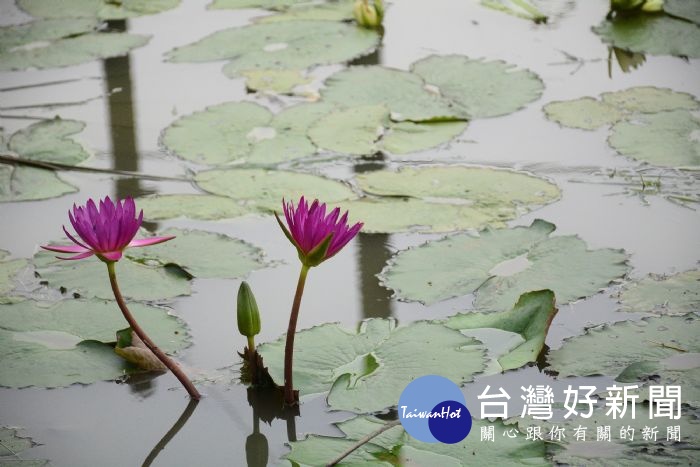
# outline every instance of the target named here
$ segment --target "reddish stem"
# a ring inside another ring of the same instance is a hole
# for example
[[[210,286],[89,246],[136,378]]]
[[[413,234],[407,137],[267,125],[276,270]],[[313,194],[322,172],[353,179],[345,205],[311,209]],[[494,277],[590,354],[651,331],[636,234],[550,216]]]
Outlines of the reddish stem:
[[[109,261],[107,264],[110,282],[115,298],[119,307],[128,323],[131,328],[158,359],[173,373],[186,389],[192,399],[199,400],[201,396],[195,387],[177,364],[172,360],[161,350],[156,345],[139,325],[127,307],[125,302],[122,296],[116,279],[115,262]]]
[[[294,339],[296,331],[297,320],[307,274],[309,270],[308,266],[302,264],[295,295],[291,311],[289,323],[286,338],[284,366],[284,398],[286,406],[293,406],[299,403],[294,393],[293,382],[293,361]]]

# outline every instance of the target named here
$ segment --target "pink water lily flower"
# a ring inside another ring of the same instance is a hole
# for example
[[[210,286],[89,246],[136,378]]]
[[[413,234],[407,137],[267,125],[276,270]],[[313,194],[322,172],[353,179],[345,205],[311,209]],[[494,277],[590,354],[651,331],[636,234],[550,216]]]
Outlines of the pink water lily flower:
[[[350,227],[348,223],[348,211],[340,217],[340,208],[336,207],[330,213],[326,214],[327,207],[325,203],[320,203],[317,199],[312,202],[310,206],[302,195],[296,207],[293,202],[286,203],[283,199],[283,208],[288,230],[278,218],[280,225],[288,239],[295,245],[303,262],[311,266],[315,266],[332,257],[337,253],[359,232],[364,224],[359,222]]]
[[[124,249],[131,247],[140,247],[159,243],[171,240],[175,236],[153,237],[141,239],[133,239],[142,224],[143,216],[143,210],[136,218],[136,209],[134,201],[131,197],[114,202],[107,196],[103,200],[99,200],[99,209],[93,200],[89,199],[84,207],[73,205],[73,211],[68,213],[70,222],[81,241],[77,239],[63,226],[64,232],[75,245],[63,246],[41,246],[46,250],[77,255],[70,257],[57,257],[66,260],[78,260],[95,255],[104,262],[114,262],[120,260]]]

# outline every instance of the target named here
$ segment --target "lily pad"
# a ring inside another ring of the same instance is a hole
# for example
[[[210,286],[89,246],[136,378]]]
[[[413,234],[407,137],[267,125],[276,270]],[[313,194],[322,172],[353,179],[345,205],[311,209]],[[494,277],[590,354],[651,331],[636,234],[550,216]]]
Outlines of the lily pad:
[[[661,88],[650,86],[639,86],[613,92],[602,93],[601,96],[603,102],[614,106],[623,111],[630,113],[652,113],[682,109],[693,110],[700,108],[700,104],[693,95],[683,92],[679,92],[666,88]]]
[[[61,196],[65,194],[77,192],[78,190],[75,186],[63,181],[52,171],[28,167],[14,166],[2,164],[0,167],[0,202],[12,202],[45,199]]]
[[[510,310],[522,293],[548,288],[553,290],[560,304],[594,294],[627,272],[626,256],[623,251],[610,249],[588,250],[584,242],[576,236],[550,237],[556,226],[538,219],[531,226],[500,230],[483,230],[478,237],[464,234],[449,237],[398,253],[381,273],[385,285],[393,289],[399,298],[430,303],[476,292],[475,309],[482,311]]]
[[[124,55],[134,48],[145,45],[150,37],[123,33],[104,33],[90,32],[95,24],[88,20],[77,18],[75,19],[37,21],[23,25],[11,26],[0,28],[0,63],[0,71],[21,70],[32,68],[43,68],[62,67],[76,65],[94,60]]]
[[[399,154],[420,151],[445,143],[463,132],[467,125],[466,122],[457,121],[421,123],[405,122],[394,123],[389,119],[390,113],[385,106],[359,106],[333,112],[319,119],[309,130],[308,135],[317,146],[323,149],[355,155],[370,155],[382,150]]]
[[[9,140],[8,145],[9,149],[25,159],[35,160],[72,165],[76,165],[87,159],[89,155],[85,149],[70,137],[80,132],[86,127],[82,121],[56,119],[44,121],[33,124],[28,127],[13,134]]]
[[[256,70],[241,71],[241,75],[246,78],[246,87],[251,91],[259,91],[283,94],[288,94],[292,92],[296,86],[307,84],[311,82],[311,79],[304,76],[302,72],[298,70],[288,70],[284,69],[278,70],[272,69]]]
[[[99,300],[65,300],[50,305],[29,301],[0,306],[0,361],[0,385],[11,387],[62,387],[77,383],[87,384],[101,380],[114,379],[135,370],[114,353],[113,346],[106,343],[115,342],[115,332],[125,326],[125,321],[115,302]],[[129,307],[138,322],[159,346],[166,352],[173,352],[185,348],[190,341],[182,322],[166,313],[163,309],[132,302]]]
[[[522,295],[512,310],[494,313],[464,313],[458,314],[446,320],[445,326],[462,331],[483,328],[493,328],[521,335],[521,342],[514,347],[508,349],[498,357],[498,362],[503,371],[519,368],[529,363],[536,362],[545,345],[545,340],[551,323],[557,312],[554,294],[550,289],[526,293]]]
[[[664,0],[663,7],[664,11],[672,15],[689,20],[697,24],[700,24],[700,4],[693,0]]]
[[[167,195],[154,195],[136,199],[136,205],[143,210],[147,218],[154,221],[182,217],[200,220],[216,220],[234,218],[247,214],[251,211],[230,198],[212,195],[190,194],[171,194]]]
[[[201,62],[222,60],[227,59],[231,60],[224,69],[224,73],[231,78],[244,71],[259,69],[305,69],[312,66],[344,62],[371,52],[378,45],[380,38],[376,32],[345,23],[326,21],[285,21],[273,24],[261,23],[219,31],[193,44],[175,49],[168,55],[168,60],[174,62]]]
[[[227,169],[206,171],[196,174],[196,184],[204,190],[217,195],[226,196],[262,211],[280,211],[283,198],[290,200],[297,200],[303,195],[310,199],[318,198],[329,204],[357,197],[354,193],[345,183],[313,175],[291,172],[255,169]]]
[[[18,259],[10,260],[5,259],[9,253],[4,250],[0,250],[0,304],[9,302],[15,300],[9,297],[10,292],[14,289],[13,277],[28,264],[27,260],[22,258]]]
[[[484,349],[476,341],[440,324],[423,322],[417,322],[398,328],[394,320],[372,319],[363,322],[357,333],[346,331],[337,324],[326,324],[296,333],[294,368],[294,384],[302,396],[324,393],[330,390],[327,401],[333,409],[360,412],[369,412],[381,410],[396,404],[403,388],[418,375],[433,373],[439,361],[442,375],[459,384],[471,380],[472,376],[484,368]],[[269,366],[270,375],[277,381],[283,381],[283,360],[285,341],[284,337],[279,340],[261,345],[259,351]]]
[[[651,312],[666,315],[681,315],[700,310],[700,271],[692,270],[666,277],[651,276],[629,284],[624,288],[619,298],[623,311],[640,312]]]
[[[536,23],[546,23],[549,17],[536,6],[541,2],[526,0],[481,0],[481,4],[489,8],[499,11],[501,11],[514,16],[533,21]]]
[[[425,82],[417,75],[409,72],[377,66],[356,66],[336,73],[327,79],[321,93],[324,100],[340,107],[350,107],[384,105],[390,112],[392,120],[397,121],[407,120],[416,122],[450,120],[464,120],[468,117],[445,98],[427,90]]]
[[[256,8],[260,8],[272,10],[283,10],[291,6],[298,4],[308,3],[308,0],[214,0],[207,7],[211,9],[235,9]]]
[[[636,322],[623,321],[612,325],[604,325],[589,329],[584,335],[567,339],[559,350],[549,351],[548,360],[552,370],[558,372],[560,377],[572,376],[609,375],[623,382],[643,381],[655,375],[653,384],[673,385],[682,385],[682,402],[696,406],[700,405],[700,390],[697,385],[700,380],[700,360],[698,356],[700,349],[700,318],[693,314],[684,317],[674,316],[653,317]],[[695,364],[679,365],[675,360],[688,354],[693,360]]]
[[[112,0],[62,0],[59,8],[54,0],[18,0],[17,4],[23,10],[34,17],[53,18],[98,18],[102,20],[117,20],[159,13],[179,6],[180,0],[121,0],[117,2]]]
[[[410,69],[423,78],[425,82],[438,88],[441,96],[449,100],[461,114],[473,118],[495,117],[511,113],[540,98],[544,87],[542,80],[533,71],[518,69],[514,65],[501,61],[474,60],[460,55],[437,56],[433,55],[414,63]]]
[[[692,23],[672,18],[667,15],[659,15],[640,14],[636,15],[620,15],[612,20],[606,20],[592,29],[606,43],[619,48],[635,52],[653,55],[673,55],[692,58],[700,58],[700,27]]]
[[[114,299],[107,273],[107,268],[102,262],[94,258],[77,261],[64,261],[55,259],[55,255],[41,251],[34,256],[34,262],[37,272],[43,281],[50,287],[56,289],[63,287],[66,291],[90,298],[94,297],[109,300]],[[150,267],[126,259],[122,259],[116,266],[117,275],[120,289],[125,298],[136,300],[159,300],[171,298],[182,295],[189,295],[191,290],[188,278],[184,273],[176,268]]]
[[[183,158],[194,162],[213,165],[241,161],[260,164],[272,164],[313,155],[317,150],[306,135],[306,131],[313,121],[329,111],[329,106],[323,103],[313,104],[302,104],[288,108],[276,115],[260,105],[248,102],[231,102],[210,107],[203,111],[182,117],[165,130],[162,141],[167,148]]]
[[[22,452],[37,445],[30,437],[19,436],[19,430],[15,428],[0,427],[0,465],[10,467],[42,467],[50,464],[48,460],[34,460],[24,459],[20,456]]]
[[[602,126],[613,124],[623,119],[625,114],[613,105],[595,99],[591,97],[584,97],[575,100],[550,102],[543,107],[546,116],[549,120],[566,127],[588,130],[594,130]]]
[[[280,13],[259,18],[256,22],[263,23],[270,23],[283,21],[298,20],[333,21],[350,21],[354,20],[353,9],[354,0],[339,0],[316,4],[302,4],[298,6],[293,6]]]
[[[652,164],[669,167],[688,167],[695,168],[700,167],[700,143],[695,136],[700,130],[700,120],[687,110],[677,110],[647,115],[640,115],[631,121],[622,121],[613,126],[608,142],[619,154]]]
[[[549,465],[549,461],[545,459],[545,441],[531,441],[522,436],[512,439],[500,439],[496,437],[495,446],[490,443],[480,441],[478,435],[483,427],[494,426],[494,433],[503,433],[509,428],[501,422],[473,419],[472,424],[471,435],[456,444],[432,443],[424,443],[408,435],[400,425],[394,427],[375,437],[355,451],[337,465],[342,466],[353,466],[436,465],[454,467],[475,465],[473,464],[506,466],[515,465]],[[337,424],[338,428],[345,434],[345,438],[311,435],[304,440],[290,443],[292,451],[285,457],[300,466],[325,465],[361,439],[381,428],[388,422],[372,417],[360,416]]]
[[[163,265],[174,264],[180,267],[193,276],[200,278],[237,278],[244,277],[252,271],[265,266],[262,250],[241,240],[235,239],[225,235],[197,230],[185,230],[172,228],[158,233],[162,236],[176,236],[176,238],[167,242],[150,246],[146,248],[135,248],[126,250],[127,257],[133,260],[150,265],[154,264]]]

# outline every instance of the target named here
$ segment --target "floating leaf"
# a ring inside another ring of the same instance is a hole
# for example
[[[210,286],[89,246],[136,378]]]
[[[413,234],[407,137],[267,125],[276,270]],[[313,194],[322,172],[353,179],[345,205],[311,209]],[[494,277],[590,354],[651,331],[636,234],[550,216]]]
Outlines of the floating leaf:
[[[38,21],[24,25],[0,27],[0,38],[5,44],[0,43],[0,71],[21,70],[32,68],[46,68],[70,66],[95,60],[124,55],[134,48],[145,45],[149,40],[148,36],[135,35],[124,33],[88,33],[88,20],[79,19]],[[21,46],[17,45],[19,36],[23,42]],[[57,27],[61,22],[65,24],[61,27]]]
[[[204,190],[217,195],[226,196],[261,210],[272,211],[280,211],[282,199],[297,200],[303,195],[310,199],[317,198],[329,203],[355,198],[353,191],[345,183],[313,175],[292,172],[252,169],[206,170],[197,174],[196,184]]]
[[[53,171],[33,168],[29,167],[13,166],[2,164],[0,167],[0,202],[9,202],[35,200],[52,198],[79,191],[76,187],[61,180]]]
[[[671,167],[700,167],[700,144],[696,138],[696,134],[700,129],[700,120],[687,110],[678,110],[647,115],[640,115],[631,121],[622,121],[613,126],[608,142],[619,154],[656,165]]]
[[[544,84],[536,74],[528,70],[518,70],[514,65],[501,61],[474,60],[460,55],[437,56],[433,55],[414,63],[410,69],[423,78],[430,85],[437,86],[441,96],[449,100],[460,114],[473,118],[482,118],[504,115],[517,111],[529,103],[539,99],[544,88]]]
[[[407,120],[418,122],[436,120],[463,120],[467,118],[454,105],[442,97],[425,89],[425,84],[419,76],[409,72],[377,66],[356,66],[336,73],[326,80],[325,88],[320,91],[324,100],[333,104],[344,107],[384,105],[390,110],[392,120],[398,121]]]
[[[147,264],[155,263],[161,265],[174,264],[180,267],[193,276],[200,278],[240,278],[265,265],[262,256],[262,250],[243,241],[219,234],[197,230],[184,230],[172,228],[158,233],[162,236],[174,235],[176,238],[167,242],[150,246],[146,248],[135,248],[126,250],[125,253],[130,259]]]
[[[619,298],[623,311],[638,312],[651,312],[666,315],[681,315],[700,310],[700,271],[692,270],[666,277],[652,276],[626,285]]]
[[[76,383],[88,384],[97,381],[118,378],[126,372],[133,372],[133,368],[125,365],[123,360],[115,354],[111,345],[106,344],[115,340],[115,332],[124,326],[125,321],[115,302],[98,300],[65,300],[49,305],[27,301],[0,307],[0,385],[12,387],[38,386],[43,387],[61,387]],[[163,351],[172,352],[185,348],[190,340],[181,321],[165,313],[163,309],[132,302],[129,307],[136,319]]]
[[[240,72],[246,79],[246,87],[252,91],[260,91],[284,94],[291,93],[296,86],[307,84],[311,82],[311,79],[304,76],[302,72],[298,70],[285,70],[266,69],[262,70],[251,70]]]
[[[308,0],[214,0],[207,8],[214,9],[234,9],[257,8],[262,8],[272,10],[283,10],[293,5],[308,3]]]
[[[344,23],[327,21],[286,21],[273,24],[260,23],[242,27],[232,28],[217,32],[193,44],[175,49],[168,55],[171,62],[204,62],[231,59],[224,69],[225,75],[232,77],[243,71],[258,69],[304,69],[312,66],[344,62],[371,52],[379,44],[379,36],[375,32]]]
[[[696,383],[700,382],[700,360],[697,355],[700,350],[700,318],[693,314],[685,317],[671,316],[654,317],[635,322],[624,321],[610,325],[604,325],[589,329],[584,335],[567,339],[559,350],[549,351],[548,360],[552,370],[558,372],[560,378],[568,376],[608,375],[624,382],[630,382],[644,380],[656,374],[653,384],[673,385],[682,385],[682,402],[697,406],[700,402],[700,390]],[[674,361],[687,355],[691,357],[691,364],[680,365]]]
[[[50,464],[48,460],[32,460],[24,459],[20,456],[22,452],[35,446],[36,444],[31,438],[20,436],[16,428],[0,427],[0,465],[10,467],[42,467]]]
[[[296,333],[294,385],[303,396],[328,392],[328,403],[333,409],[360,412],[372,412],[395,405],[404,387],[418,375],[432,374],[438,361],[442,375],[459,384],[470,379],[483,368],[484,360],[483,349],[476,341],[440,324],[420,322],[397,328],[394,320],[372,319],[362,323],[357,333],[346,331],[337,324],[326,324]],[[259,351],[269,366],[270,375],[277,381],[283,381],[283,359],[285,340],[281,340],[261,345]]]
[[[528,0],[481,0],[481,4],[489,8],[509,14],[518,17],[533,21],[536,23],[546,23],[549,16],[536,7],[540,3],[544,3],[536,0],[532,1]]]
[[[26,267],[28,263],[26,259],[22,259],[6,260],[5,258],[9,253],[4,250],[0,250],[0,303],[7,303],[14,300],[8,296],[14,288],[13,278],[17,272]]]
[[[692,23],[672,18],[666,15],[658,15],[641,14],[637,15],[620,15],[612,20],[606,20],[592,29],[605,42],[619,48],[641,53],[645,53],[653,55],[673,55],[694,58],[700,58],[700,27]]]
[[[319,119],[309,130],[308,136],[318,147],[336,152],[357,155],[370,155],[382,150],[399,154],[424,150],[444,143],[463,132],[467,124],[460,121],[422,123],[404,122],[394,123],[389,119],[390,113],[385,106],[359,106],[333,112]]]
[[[167,371],[167,368],[145,344],[131,328],[126,328],[121,330],[117,331],[117,341],[114,349],[115,353],[129,362],[146,371]]]
[[[628,271],[624,251],[610,249],[588,250],[584,242],[576,236],[550,237],[556,226],[541,220],[535,220],[531,226],[502,230],[483,230],[479,237],[463,234],[449,237],[397,253],[382,273],[385,285],[393,289],[399,298],[431,303],[453,297],[477,292],[475,306],[477,310],[491,311],[506,310],[513,306],[520,295],[528,291],[549,288],[554,292],[560,304],[594,294]]]
[[[263,23],[268,23],[295,20],[337,21],[350,21],[354,20],[353,9],[354,0],[339,0],[337,1],[331,1],[327,3],[313,4],[303,4],[286,9],[284,12],[259,18],[256,22]]]
[[[663,7],[664,11],[672,15],[689,20],[697,24],[700,24],[700,3],[693,0],[664,0]]]
[[[458,314],[448,319],[444,324],[448,327],[462,331],[480,328],[492,328],[519,334],[522,338],[520,343],[516,347],[508,349],[498,357],[498,361],[503,371],[519,368],[531,362],[536,362],[545,345],[545,341],[549,327],[557,311],[554,294],[549,290],[530,292],[522,295],[512,310],[494,313],[466,313]]]
[[[513,439],[500,437],[495,438],[495,445],[478,440],[482,428],[493,426],[495,433],[504,433],[509,428],[500,421],[490,422],[486,420],[472,419],[471,434],[462,441],[454,444],[434,443],[424,443],[408,435],[400,425],[389,429],[364,444],[337,465],[342,466],[352,466],[435,465],[455,467],[478,464],[506,466],[515,465],[550,465],[545,458],[545,441],[531,441],[522,436]],[[345,434],[345,438],[311,435],[304,440],[290,443],[292,451],[285,458],[301,466],[325,465],[355,444],[361,439],[381,428],[387,422],[373,417],[360,416],[337,424],[338,428]]]
[[[242,160],[252,163],[272,164],[313,155],[316,149],[306,135],[307,128],[314,121],[329,110],[329,106],[325,104],[303,104],[291,107],[275,115],[260,105],[248,102],[231,102],[210,107],[203,111],[180,118],[165,130],[162,141],[167,148],[181,157],[198,163],[209,164],[222,164]]]
[[[102,20],[117,20],[158,13],[175,8],[180,4],[179,0],[122,0],[118,1],[108,0],[62,0],[59,8],[54,0],[18,0],[18,6],[32,16],[48,18],[98,18]]]
[[[171,194],[167,195],[154,195],[136,199],[136,205],[143,210],[146,218],[151,221],[183,217],[200,220],[215,220],[233,218],[247,214],[251,211],[230,198],[212,195],[190,194]]]
[[[76,165],[87,159],[89,155],[81,145],[70,137],[81,132],[86,125],[82,122],[57,118],[52,120],[41,121],[15,133],[11,137],[8,144],[10,150],[18,154],[25,159],[72,165]]]
[[[62,261],[55,258],[54,254],[39,251],[34,258],[36,269],[42,280],[47,282],[49,287],[56,289],[64,287],[67,291],[77,293],[83,297],[94,297],[110,300],[114,298],[104,263],[93,258],[83,261]],[[116,269],[121,292],[127,298],[135,300],[157,300],[171,298],[192,293],[187,276],[175,268],[149,267],[126,259],[118,262]]]
[[[646,86],[644,87],[634,87],[624,90],[602,94],[600,101],[590,97],[586,97],[569,101],[551,102],[543,107],[547,118],[564,126],[589,130],[593,130],[605,125],[610,125],[626,118],[633,118],[633,114],[642,113],[653,113],[681,109],[696,110],[700,105],[692,95],[674,91],[670,89]]]

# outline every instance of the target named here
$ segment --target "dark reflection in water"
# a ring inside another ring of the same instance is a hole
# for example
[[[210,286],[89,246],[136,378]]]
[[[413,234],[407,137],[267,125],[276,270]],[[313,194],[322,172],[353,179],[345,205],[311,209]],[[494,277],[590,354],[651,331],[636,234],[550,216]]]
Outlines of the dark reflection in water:
[[[151,465],[158,455],[175,436],[187,422],[193,413],[199,402],[198,400],[190,399],[188,404],[180,416],[168,431],[154,447],[142,464],[143,467],[147,467]]]
[[[357,237],[359,269],[361,290],[360,290],[363,318],[389,318],[392,314],[391,291],[381,285],[376,275],[381,271],[391,255],[391,251],[389,247],[390,235],[386,234],[367,234],[361,232]],[[355,164],[354,169],[355,173],[365,173],[383,169],[387,166],[383,155],[379,154]]]
[[[628,73],[642,66],[646,60],[646,58],[644,54],[629,51],[615,47],[609,47],[608,68],[608,75],[612,80],[613,74],[613,61],[617,61],[620,68],[623,73]]]
[[[370,54],[359,57],[347,63],[351,66],[368,65],[382,65],[382,49],[381,45]]]
[[[139,165],[136,140],[136,128],[134,114],[132,88],[130,56],[128,54],[123,56],[108,58],[103,61],[106,91],[108,98],[109,123],[111,132],[111,142],[113,158],[113,168],[118,170],[139,171]],[[137,197],[151,193],[142,188],[138,178],[119,178],[116,182],[116,198],[122,198],[129,196]],[[126,20],[111,20],[106,22],[109,30],[123,32],[127,31],[128,25]]]
[[[248,403],[253,408],[253,432],[246,438],[246,460],[248,467],[267,466],[269,454],[268,441],[264,434],[260,433],[260,421],[270,424],[276,419],[286,420],[287,438],[289,442],[297,441],[296,424],[296,417],[300,416],[299,407],[289,408],[284,406],[282,391],[278,387],[262,386],[260,387],[248,387],[247,392]]]

